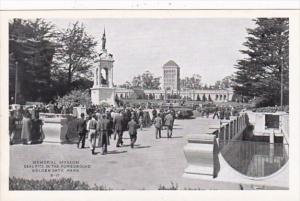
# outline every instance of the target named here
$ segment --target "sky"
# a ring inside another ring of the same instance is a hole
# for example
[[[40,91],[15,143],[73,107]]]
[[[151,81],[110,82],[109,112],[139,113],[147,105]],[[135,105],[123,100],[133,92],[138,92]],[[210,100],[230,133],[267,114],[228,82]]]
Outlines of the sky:
[[[215,18],[175,19],[102,19],[77,19],[46,19],[55,25],[61,30],[78,21],[86,27],[86,32],[95,38],[98,42],[97,51],[101,51],[101,39],[104,28],[106,32],[106,49],[114,55],[114,83],[118,85],[131,80],[136,75],[141,74],[147,70],[151,72],[156,76],[162,76],[162,65],[170,60],[174,60],[180,67],[181,73],[180,78],[197,74],[202,75],[202,83],[213,84],[217,81],[235,72],[234,66],[238,60],[246,57],[238,51],[246,48],[241,44],[246,41],[247,34],[246,29],[255,27],[254,22],[249,18],[240,19],[234,18]]]

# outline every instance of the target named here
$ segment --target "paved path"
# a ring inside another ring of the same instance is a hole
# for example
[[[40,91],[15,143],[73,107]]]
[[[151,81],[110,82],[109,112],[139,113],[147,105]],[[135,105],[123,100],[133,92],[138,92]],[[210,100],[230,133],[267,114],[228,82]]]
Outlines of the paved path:
[[[113,189],[152,189],[156,190],[161,185],[170,186],[171,182],[176,183],[180,189],[188,188],[193,189],[240,189],[237,184],[226,183],[183,178],[182,176],[184,169],[187,165],[183,150],[184,146],[187,142],[185,137],[189,134],[205,132],[209,126],[218,124],[218,120],[202,118],[185,120],[176,120],[174,128],[173,139],[166,138],[166,130],[161,131],[163,138],[159,139],[155,139],[153,126],[138,132],[137,148],[132,149],[128,146],[130,141],[127,131],[124,135],[124,139],[125,146],[118,148],[114,147],[116,142],[112,140],[109,149],[109,154],[104,156],[100,154],[92,155],[88,148],[82,149],[77,149],[76,145],[72,144],[59,145],[59,144],[21,145],[12,145],[10,151],[10,176],[20,177],[33,179],[70,177],[76,180],[84,181],[93,186],[94,184],[106,186]],[[53,177],[48,173],[41,172],[33,173],[31,168],[24,168],[24,166],[38,160],[48,160],[55,161],[57,165],[61,160],[78,161],[82,165],[91,165],[90,169],[80,169],[79,172],[65,172]]]

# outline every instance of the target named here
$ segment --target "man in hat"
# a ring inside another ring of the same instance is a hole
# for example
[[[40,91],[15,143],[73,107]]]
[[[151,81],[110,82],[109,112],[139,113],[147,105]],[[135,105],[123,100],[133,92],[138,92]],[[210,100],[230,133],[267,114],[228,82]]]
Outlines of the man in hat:
[[[124,120],[122,115],[122,111],[120,109],[119,114],[116,115],[114,119],[114,132],[118,135],[118,139],[117,142],[116,147],[120,147],[120,143],[122,146],[123,142],[122,138],[123,134],[123,122]]]
[[[79,140],[77,144],[77,148],[79,148],[80,147],[80,143],[81,143],[81,148],[84,148],[85,147],[85,143],[86,129],[86,120],[84,118],[84,113],[81,113],[80,116],[82,118],[78,119],[77,124],[77,131],[79,138]]]
[[[159,136],[160,139],[161,138],[161,134],[162,120],[160,112],[154,119],[153,122],[155,129],[155,134],[157,140]]]
[[[97,126],[96,115],[94,114],[91,119],[90,121],[89,119],[89,129],[88,138],[90,149],[91,150],[93,155],[95,155],[95,150],[97,134],[96,131]]]
[[[130,136],[131,142],[130,144],[131,148],[134,148],[134,143],[136,142],[137,136],[137,130],[138,126],[134,119],[131,119],[131,121],[129,121],[128,126],[128,131]]]
[[[172,137],[173,124],[174,120],[172,115],[171,115],[170,111],[168,111],[166,116],[165,117],[165,125],[167,128],[167,137],[170,138]]]
[[[111,128],[110,127],[110,121],[105,113],[101,116],[103,117],[99,119],[97,123],[97,131],[99,134],[99,145],[102,149],[102,155],[106,154],[107,152],[107,147],[109,144],[109,136],[108,132],[109,132]]]

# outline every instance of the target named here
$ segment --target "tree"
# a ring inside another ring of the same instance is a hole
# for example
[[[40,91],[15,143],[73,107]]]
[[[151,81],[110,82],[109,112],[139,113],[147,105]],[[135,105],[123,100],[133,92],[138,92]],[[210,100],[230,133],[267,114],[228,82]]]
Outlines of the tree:
[[[17,103],[23,104],[27,101],[48,101],[52,98],[51,87],[51,75],[50,73],[53,56],[55,52],[55,45],[52,41],[55,35],[54,26],[51,24],[41,19],[31,20],[26,20],[14,18],[9,24],[9,78],[9,91],[10,97],[14,96],[15,90],[17,88]],[[17,86],[15,86],[15,81],[17,79]]]
[[[90,106],[92,102],[91,101],[91,97],[89,91],[90,90],[72,90],[72,91],[65,95],[61,97],[59,97],[55,100],[60,104],[63,105],[76,106],[81,105],[89,107]]]
[[[67,79],[66,82],[67,88],[71,88],[72,82],[77,79],[81,78],[86,74],[96,61],[97,56],[95,50],[97,43],[92,36],[88,35],[82,23],[80,26],[78,21],[66,29],[63,29],[60,33],[58,37],[58,42],[60,43],[60,47],[57,50],[57,54],[55,55],[56,67],[55,71],[58,71],[60,75],[64,74]]]
[[[201,81],[202,79],[202,77],[198,74],[193,74],[193,76],[191,77],[185,77],[185,78],[180,80],[180,85],[182,89],[201,89],[202,85]]]
[[[131,89],[132,88],[132,84],[128,81],[127,81],[123,84],[118,86],[121,88]]]
[[[207,99],[205,94],[203,94],[202,99],[202,100],[204,103]]]
[[[240,95],[252,98],[255,97],[260,97],[268,100],[268,104],[271,105],[280,104],[281,72],[283,76],[283,84],[284,104],[288,104],[289,86],[289,80],[288,76],[289,68],[289,22],[288,18],[259,18],[254,20],[256,25],[255,29],[247,29],[248,35],[247,40],[243,45],[248,49],[239,51],[247,56],[245,58],[238,61],[236,67],[235,79],[234,80],[236,83],[234,87],[235,92]]]
[[[227,76],[225,77],[221,80],[216,81],[214,85],[211,87],[214,89],[224,89],[232,87],[234,84],[234,75],[229,75],[231,76]]]
[[[201,100],[199,94],[197,94],[197,101],[200,101]]]
[[[119,86],[123,88],[146,89],[160,89],[160,77],[155,77],[150,71],[146,71],[141,75],[134,76],[131,82],[131,84],[129,81]]]

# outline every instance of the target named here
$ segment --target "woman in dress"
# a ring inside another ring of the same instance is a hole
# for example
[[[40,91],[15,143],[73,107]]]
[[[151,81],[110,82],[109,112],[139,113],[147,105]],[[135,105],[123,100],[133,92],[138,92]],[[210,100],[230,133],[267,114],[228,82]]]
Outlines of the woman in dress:
[[[22,122],[22,126],[21,137],[23,144],[30,144],[31,142],[31,135],[32,123],[30,117],[31,116],[29,112],[29,111],[26,110],[24,114]]]
[[[34,118],[32,120],[32,128],[31,137],[30,141],[33,143],[41,143],[43,139],[42,138],[42,127],[43,123],[41,119],[39,119],[39,113],[37,112],[35,112]]]

